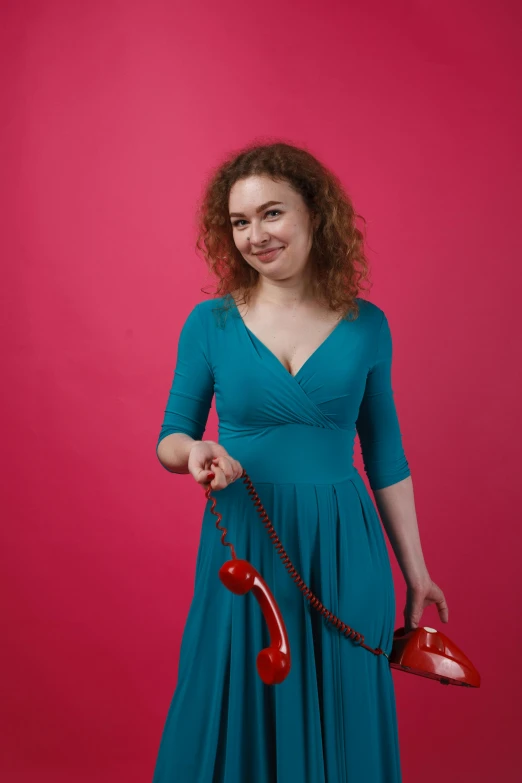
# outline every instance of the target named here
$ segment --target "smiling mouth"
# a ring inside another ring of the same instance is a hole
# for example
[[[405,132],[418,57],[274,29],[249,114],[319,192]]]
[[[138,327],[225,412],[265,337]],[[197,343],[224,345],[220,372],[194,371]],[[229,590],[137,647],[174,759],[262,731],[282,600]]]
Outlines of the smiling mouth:
[[[279,247],[281,248],[275,248],[269,251],[261,253],[256,254],[256,257],[263,261],[268,260],[270,260],[276,256],[283,248]]]

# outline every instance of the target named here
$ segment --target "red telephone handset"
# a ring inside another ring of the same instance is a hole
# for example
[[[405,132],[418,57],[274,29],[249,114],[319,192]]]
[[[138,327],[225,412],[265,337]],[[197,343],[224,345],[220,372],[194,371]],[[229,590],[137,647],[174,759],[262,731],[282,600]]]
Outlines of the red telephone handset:
[[[260,677],[265,684],[269,685],[281,683],[289,673],[291,664],[289,643],[285,626],[279,609],[273,595],[265,582],[256,569],[246,560],[235,558],[224,563],[219,570],[219,576],[224,585],[231,591],[238,595],[245,595],[250,589],[260,605],[270,633],[270,645],[260,651],[257,657],[257,670]]]
[[[222,515],[214,510],[216,505],[216,499],[212,497],[211,512],[217,517],[216,526],[222,532],[221,541],[223,545],[231,548],[232,559],[223,563],[219,571],[219,576],[223,584],[232,592],[238,595],[243,595],[250,591],[258,601],[268,626],[270,637],[270,646],[261,650],[257,657],[257,671],[263,682],[268,685],[281,683],[289,673],[291,664],[289,640],[280,610],[270,589],[256,569],[248,561],[237,558],[232,543],[224,541],[228,529],[220,526]],[[210,500],[211,490],[210,484],[205,491],[205,496]]]

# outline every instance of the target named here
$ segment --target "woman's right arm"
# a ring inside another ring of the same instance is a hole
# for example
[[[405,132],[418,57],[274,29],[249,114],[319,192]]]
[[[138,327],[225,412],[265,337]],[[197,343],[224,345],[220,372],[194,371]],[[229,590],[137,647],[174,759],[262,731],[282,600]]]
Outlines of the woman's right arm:
[[[182,327],[179,338],[176,364],[156,447],[157,457],[164,468],[173,473],[188,473],[188,460],[191,448],[196,442],[200,442],[205,430],[214,391],[214,380],[209,357],[206,331],[201,316],[201,309],[197,304],[188,315]]]
[[[164,467],[171,472],[182,474],[189,474],[188,463],[191,448],[197,443],[202,443],[202,440],[196,440],[184,433],[174,433],[164,437],[159,444],[157,448],[157,455],[159,460]],[[215,443],[212,441],[205,441],[205,443]]]
[[[157,457],[164,468],[172,473],[186,474],[191,473],[197,482],[205,484],[211,479],[213,489],[222,489],[242,475],[243,469],[239,462],[229,455],[224,447],[212,440],[201,440],[204,434],[214,391],[214,380],[208,347],[208,342],[200,308],[197,304],[189,314],[181,330],[178,345],[177,361],[161,428],[156,446]]]

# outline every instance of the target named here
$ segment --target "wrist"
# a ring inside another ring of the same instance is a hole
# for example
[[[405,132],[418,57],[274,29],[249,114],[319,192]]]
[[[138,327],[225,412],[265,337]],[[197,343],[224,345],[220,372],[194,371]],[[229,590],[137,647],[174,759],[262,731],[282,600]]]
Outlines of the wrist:
[[[431,583],[431,578],[427,569],[413,575],[413,574],[404,575],[405,581],[408,589],[416,590],[426,585]]]

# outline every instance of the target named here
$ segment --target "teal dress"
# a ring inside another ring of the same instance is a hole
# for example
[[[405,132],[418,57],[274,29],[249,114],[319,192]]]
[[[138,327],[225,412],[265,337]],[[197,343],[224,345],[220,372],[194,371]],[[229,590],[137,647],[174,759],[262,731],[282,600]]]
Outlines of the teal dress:
[[[359,435],[365,472],[372,490],[387,487],[409,476],[391,385],[392,341],[387,317],[378,306],[358,297],[359,315],[354,321],[342,319],[293,377],[269,348],[246,326],[233,299],[228,296],[199,302],[188,315],[180,333],[175,371],[158,442],[175,431],[202,440],[214,393],[219,422],[218,441],[246,470],[293,566],[326,608],[363,636],[365,645],[391,652],[395,622],[395,595],[390,563],[380,519],[362,477],[353,464],[354,438]],[[256,656],[271,640],[261,609],[253,594],[234,595],[219,581],[218,569],[232,555],[223,544],[208,500],[203,513],[192,598],[181,642],[177,683],[159,745],[153,783],[393,783],[401,782],[401,773],[394,686],[388,658],[370,652],[342,634],[313,608],[285,569],[241,478],[213,494],[237,557],[247,559],[258,570],[275,596],[288,633],[291,655],[291,672],[280,685],[265,685],[257,674]],[[225,303],[231,306],[226,316],[219,311]]]

